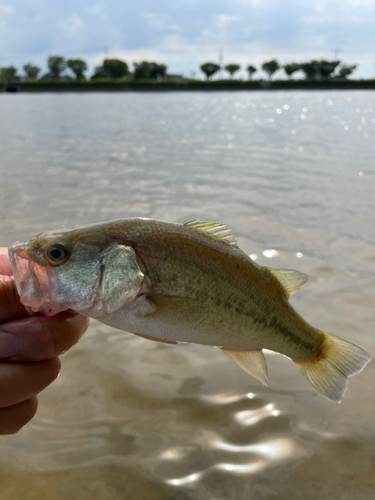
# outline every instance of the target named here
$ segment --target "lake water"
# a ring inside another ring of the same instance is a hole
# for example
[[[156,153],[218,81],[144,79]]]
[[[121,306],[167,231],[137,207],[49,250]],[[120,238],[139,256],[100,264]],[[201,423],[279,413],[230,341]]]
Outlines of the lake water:
[[[375,92],[188,92],[184,93],[0,94],[0,188],[1,246],[28,239],[43,230],[118,217],[142,216],[181,222],[195,219],[221,221],[231,227],[240,247],[260,263],[271,267],[294,268],[309,274],[311,278],[291,300],[298,311],[315,326],[358,344],[375,357]],[[17,435],[0,438],[0,500],[123,500],[220,500],[295,499],[366,500],[375,498],[375,436],[374,403],[375,362],[371,362],[362,373],[351,379],[342,405],[330,402],[316,392],[290,360],[274,353],[267,353],[271,385],[267,389],[236,366],[217,349],[193,345],[169,346],[151,342],[93,321],[83,340],[62,357],[62,373],[56,382],[40,396],[38,416]]]

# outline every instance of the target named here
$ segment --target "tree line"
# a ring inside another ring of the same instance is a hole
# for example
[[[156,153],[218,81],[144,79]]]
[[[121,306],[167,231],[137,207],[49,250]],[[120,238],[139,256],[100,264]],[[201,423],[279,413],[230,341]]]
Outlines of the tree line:
[[[344,64],[337,60],[333,61],[323,60],[313,60],[301,63],[292,63],[281,65],[274,59],[262,64],[261,69],[267,74],[269,81],[278,70],[283,69],[288,78],[292,78],[293,74],[300,70],[304,73],[307,80],[324,80],[332,78],[346,79],[357,68],[357,64],[351,65]],[[132,72],[126,62],[118,59],[105,59],[102,65],[95,68],[94,74],[91,76],[91,80],[104,78],[113,79],[126,78],[160,80],[167,76],[167,65],[158,63],[145,61],[138,63],[134,63]],[[42,76],[42,80],[60,81],[74,78],[63,73],[67,69],[71,70],[77,81],[86,80],[85,73],[88,69],[87,63],[81,59],[66,59],[61,56],[49,56],[47,60],[48,73]],[[206,62],[199,67],[208,80],[222,69],[228,72],[231,78],[241,69],[241,65],[232,63],[226,65],[222,68],[219,64],[212,62]],[[6,84],[19,82],[21,79],[14,66],[0,67],[0,83]],[[22,67],[26,75],[22,78],[27,81],[37,80],[42,68],[28,62]],[[250,81],[258,70],[255,66],[249,64],[246,68]]]
[[[351,65],[342,64],[341,61],[314,60],[301,63],[290,63],[281,66],[277,60],[273,59],[262,64],[261,69],[267,74],[269,81],[278,70],[283,69],[288,77],[292,78],[293,74],[301,70],[305,75],[305,79],[314,80],[326,79],[334,77],[346,79],[357,68],[357,64]],[[201,71],[206,75],[206,79],[208,80],[222,69],[221,65],[211,62],[207,62],[200,66]],[[241,65],[232,63],[224,66],[225,71],[229,72],[231,79],[241,69]],[[250,65],[246,68],[250,80],[258,70],[255,66]],[[338,69],[337,73],[334,72]]]
[[[114,79],[132,77],[136,79],[161,79],[165,76],[167,69],[166,65],[154,62],[145,61],[133,64],[133,71],[131,71],[127,63],[118,59],[105,59],[102,65],[95,68],[94,74],[91,77],[92,80],[103,78]],[[85,73],[88,69],[87,63],[81,59],[65,59],[60,56],[48,56],[47,62],[48,72],[40,79],[47,80],[58,81],[63,79],[68,80],[74,78],[63,74],[66,69],[70,69],[74,75],[76,80],[86,80]],[[9,66],[0,68],[0,82],[5,84],[19,82],[21,78],[17,73],[17,69],[13,66]],[[22,66],[25,73],[24,79],[30,81],[37,80],[42,68],[29,63]]]

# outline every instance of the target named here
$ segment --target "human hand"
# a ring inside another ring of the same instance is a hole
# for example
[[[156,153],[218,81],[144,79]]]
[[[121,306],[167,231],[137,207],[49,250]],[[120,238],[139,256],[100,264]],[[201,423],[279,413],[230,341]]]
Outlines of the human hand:
[[[60,361],[58,356],[71,347],[76,344],[87,328],[89,323],[89,319],[81,315],[68,312],[61,313],[53,317],[30,316],[19,300],[6,248],[0,248],[0,435],[12,434],[17,432],[34,417],[37,409],[37,394],[43,390],[55,380],[60,370]]]

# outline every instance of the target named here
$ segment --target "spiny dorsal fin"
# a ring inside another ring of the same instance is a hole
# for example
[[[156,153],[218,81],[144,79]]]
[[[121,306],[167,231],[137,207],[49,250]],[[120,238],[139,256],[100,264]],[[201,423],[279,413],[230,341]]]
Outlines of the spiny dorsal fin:
[[[243,350],[234,350],[221,348],[222,352],[224,353],[233,361],[245,371],[261,382],[263,385],[268,386],[268,371],[266,361],[263,353],[261,349]]]
[[[291,270],[275,269],[264,267],[265,271],[273,276],[281,285],[287,298],[288,298],[300,289],[307,280],[308,279],[308,275],[295,270]]]
[[[234,248],[240,250],[234,237],[231,233],[231,230],[225,225],[220,223],[210,222],[201,222],[199,219],[188,222],[183,225],[189,228],[200,234],[205,236],[213,240],[218,241]]]

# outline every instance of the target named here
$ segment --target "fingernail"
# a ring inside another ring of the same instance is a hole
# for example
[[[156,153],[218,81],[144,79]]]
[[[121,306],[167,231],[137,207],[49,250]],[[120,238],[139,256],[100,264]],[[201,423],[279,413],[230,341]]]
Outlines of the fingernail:
[[[0,359],[10,358],[17,355],[19,351],[19,340],[17,336],[13,334],[4,332],[0,332]]]

